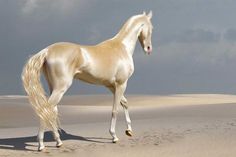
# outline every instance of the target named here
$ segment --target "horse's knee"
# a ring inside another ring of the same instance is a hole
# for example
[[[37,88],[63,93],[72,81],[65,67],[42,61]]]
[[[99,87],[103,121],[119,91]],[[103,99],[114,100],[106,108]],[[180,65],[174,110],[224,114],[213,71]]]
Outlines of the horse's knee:
[[[57,113],[58,113],[58,109],[57,106],[54,106],[54,112]]]
[[[115,118],[117,117],[118,111],[112,111],[112,117]]]
[[[122,107],[125,107],[123,108],[128,109],[128,105],[126,104],[128,104],[127,99],[123,98],[125,99],[122,98],[120,103]]]

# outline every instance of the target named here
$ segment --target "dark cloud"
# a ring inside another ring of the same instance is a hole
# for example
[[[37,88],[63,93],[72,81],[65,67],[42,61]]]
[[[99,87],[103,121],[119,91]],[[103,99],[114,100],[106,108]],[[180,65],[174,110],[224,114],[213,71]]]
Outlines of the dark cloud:
[[[23,94],[20,76],[24,64],[29,56],[37,52],[50,44],[61,41],[66,41],[84,44],[95,44],[113,36],[117,33],[124,22],[132,15],[141,13],[145,11],[153,10],[153,43],[154,51],[151,57],[144,56],[139,43],[134,54],[135,66],[135,72],[129,83],[128,89],[128,93],[153,94],[191,92],[225,92],[232,93],[236,91],[230,84],[236,84],[235,80],[236,76],[234,72],[236,60],[235,50],[236,48],[232,42],[235,41],[235,30],[226,28],[236,28],[236,21],[227,17],[235,14],[236,1],[228,0],[223,1],[219,0],[145,0],[128,1],[122,0],[51,0],[19,0],[15,1],[3,0],[0,3],[0,18],[1,22],[0,29],[1,36],[0,37],[0,94]],[[68,93],[81,94],[106,92],[105,88],[84,84],[76,81]],[[223,36],[225,40],[221,41],[221,33],[227,30]]]
[[[220,33],[216,33],[212,31],[203,29],[188,29],[180,32],[169,34],[165,34],[163,38],[160,39],[160,41],[162,44],[175,43],[210,43],[217,42],[221,39],[221,35]]]
[[[232,29],[229,29],[225,32],[224,37],[226,40],[230,41],[234,41],[235,43],[236,39],[236,29],[230,28]]]
[[[182,42],[186,43],[191,42],[189,43],[198,42],[215,42],[219,41],[220,37],[220,35],[208,30],[200,29],[196,29],[194,30],[187,30],[180,34],[176,36],[176,41],[178,42]]]

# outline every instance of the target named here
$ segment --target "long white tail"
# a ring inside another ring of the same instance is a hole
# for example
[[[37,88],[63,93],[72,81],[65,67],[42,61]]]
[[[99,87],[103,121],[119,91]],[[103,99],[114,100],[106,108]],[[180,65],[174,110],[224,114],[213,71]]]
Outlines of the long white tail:
[[[56,112],[54,110],[54,106],[49,104],[43,88],[41,84],[40,78],[41,70],[45,61],[45,58],[47,54],[48,49],[43,49],[43,50],[31,57],[25,65],[23,69],[22,76],[23,85],[29,97],[29,100],[33,107],[33,108],[38,116],[44,121],[47,127],[54,129],[58,129],[57,116]]]

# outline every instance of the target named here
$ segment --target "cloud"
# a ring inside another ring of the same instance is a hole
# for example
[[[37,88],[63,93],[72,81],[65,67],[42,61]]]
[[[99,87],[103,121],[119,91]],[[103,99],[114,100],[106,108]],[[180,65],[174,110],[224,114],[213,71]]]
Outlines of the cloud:
[[[86,3],[86,1],[76,0],[24,0],[22,7],[22,12],[25,14],[31,14],[37,12],[44,12],[44,11],[48,12],[55,11],[63,13],[67,13],[73,11],[76,7],[80,9],[83,8]]]
[[[217,42],[219,40],[219,36],[218,34],[213,32],[209,30],[199,29],[189,29],[191,30],[187,30],[182,33],[178,36],[177,41],[182,42],[192,43],[197,42]]]
[[[30,54],[32,54],[43,48],[49,44],[62,41],[74,42],[84,44],[92,44],[100,42],[113,36],[120,28],[125,20],[135,14],[140,13],[144,10],[148,11],[152,9],[154,15],[152,20],[154,25],[153,38],[153,44],[154,50],[152,56],[148,57],[144,55],[139,44],[134,55],[135,63],[135,71],[136,75],[132,78],[129,88],[131,93],[139,92],[142,93],[149,92],[153,94],[163,93],[163,91],[170,93],[188,91],[213,91],[210,89],[220,89],[217,91],[236,91],[231,84],[236,84],[236,75],[235,71],[236,63],[236,32],[236,21],[227,17],[234,14],[236,1],[228,0],[181,0],[177,1],[169,0],[160,0],[156,1],[150,0],[145,1],[141,0],[134,1],[116,0],[103,1],[93,0],[20,0],[14,1],[6,0],[0,2],[1,33],[3,34],[0,39],[1,53],[0,72],[5,75],[0,78],[0,94],[18,94],[23,92],[21,84],[20,75],[23,65]],[[85,87],[75,86],[72,91],[74,94],[81,90],[89,93],[94,90],[86,85]],[[8,58],[12,59],[12,64],[9,64]]]
[[[165,63],[176,65],[176,64],[186,66],[194,66],[198,67],[203,66],[201,67],[207,66],[205,67],[218,66],[225,66],[236,63],[236,52],[235,54],[236,45],[223,41],[219,41],[221,42],[209,43],[173,43],[168,45],[162,46],[158,49],[160,51],[156,54],[160,57],[155,57],[163,64],[167,64]]]
[[[160,38],[160,42],[164,44],[173,43],[209,43],[218,42],[221,38],[221,34],[210,30],[200,29],[186,29],[186,30],[175,33],[166,34],[162,34],[163,36],[163,38]]]
[[[24,3],[24,5],[22,9],[23,12],[26,13],[30,13],[34,11],[38,6],[38,0],[26,0]]]
[[[228,40],[229,41],[236,41],[236,29],[232,28],[231,28],[227,30],[226,31],[224,35],[224,39]]]
[[[206,43],[201,42],[199,43],[171,43],[167,45],[162,45],[158,47],[154,47],[154,50],[151,56],[146,56],[137,51],[141,49],[137,49],[134,56],[135,62],[135,76],[130,80],[131,91],[140,92],[169,94],[172,93],[190,93],[213,92],[219,93],[224,92],[234,93],[236,89],[231,86],[236,83],[235,79],[236,77],[235,69],[236,65],[236,52],[235,54],[236,44],[232,44],[224,40],[218,42]],[[134,86],[139,80],[143,81],[138,86]]]

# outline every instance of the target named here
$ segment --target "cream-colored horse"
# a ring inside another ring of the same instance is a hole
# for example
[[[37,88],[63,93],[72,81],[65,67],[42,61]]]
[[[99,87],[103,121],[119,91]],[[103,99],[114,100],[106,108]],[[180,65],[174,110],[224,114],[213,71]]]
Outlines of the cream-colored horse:
[[[131,76],[134,70],[133,57],[132,57],[137,40],[138,38],[146,54],[150,54],[152,50],[151,36],[153,27],[151,22],[152,12],[148,14],[145,13],[138,15],[132,17],[127,21],[119,32],[112,38],[94,46],[85,46],[72,43],[56,43],[49,46],[30,58],[23,69],[22,76],[23,84],[32,105],[37,114],[40,118],[40,126],[38,135],[39,145],[38,149],[39,151],[44,149],[43,139],[44,137],[44,131],[46,127],[51,128],[53,131],[57,147],[63,145],[58,132],[58,116],[57,105],[66,91],[71,85],[74,78],[93,84],[103,85],[109,89],[114,95],[110,132],[114,142],[118,141],[115,130],[117,115],[117,107],[120,103],[123,106],[127,123],[126,135],[132,136],[131,120],[130,119],[128,110],[127,101],[124,95],[128,80]],[[40,74],[42,70],[48,83],[51,95],[47,100],[47,98],[40,82]]]

